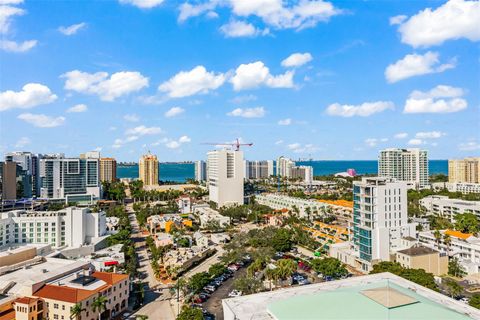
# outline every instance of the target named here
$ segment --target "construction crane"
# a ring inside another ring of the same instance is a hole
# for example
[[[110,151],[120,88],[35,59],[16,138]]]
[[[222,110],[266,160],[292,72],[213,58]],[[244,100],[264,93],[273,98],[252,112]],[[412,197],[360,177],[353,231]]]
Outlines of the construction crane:
[[[235,151],[239,151],[241,146],[253,146],[253,143],[240,143],[239,139],[237,138],[235,142],[231,143],[203,143],[201,144],[209,145],[224,146],[228,146],[235,147]]]

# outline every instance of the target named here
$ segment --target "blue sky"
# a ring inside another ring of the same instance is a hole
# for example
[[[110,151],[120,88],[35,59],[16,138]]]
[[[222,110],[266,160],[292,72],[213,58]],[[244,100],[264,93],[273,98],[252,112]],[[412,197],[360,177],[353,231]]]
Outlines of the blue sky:
[[[40,153],[62,152],[72,156],[95,149],[121,160],[135,160],[149,149],[163,161],[203,159],[210,147],[201,142],[225,142],[240,138],[255,145],[245,151],[248,159],[268,159],[283,155],[295,158],[312,157],[316,159],[376,159],[379,150],[388,147],[419,147],[429,150],[431,160],[480,155],[480,99],[479,80],[480,2],[459,0],[441,1],[337,1],[303,0],[295,1],[267,0],[249,1],[232,0],[183,2],[166,0],[74,1],[40,1],[0,0],[0,153],[15,150],[27,150]]]

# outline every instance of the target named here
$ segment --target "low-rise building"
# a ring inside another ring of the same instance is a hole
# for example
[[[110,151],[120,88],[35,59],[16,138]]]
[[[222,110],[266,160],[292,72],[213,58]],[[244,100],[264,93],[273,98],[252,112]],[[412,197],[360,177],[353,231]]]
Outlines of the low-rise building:
[[[424,198],[420,200],[420,205],[424,207],[427,214],[441,216],[447,218],[454,223],[456,214],[471,213],[475,214],[480,219],[480,201],[470,201],[458,199],[450,199],[448,196],[432,195]]]
[[[174,227],[178,229],[181,229],[185,227],[192,227],[192,220],[182,218],[179,214],[165,214],[163,215],[154,215],[147,218],[148,231],[152,234],[159,232],[164,232],[169,233],[172,229]]]
[[[480,193],[480,183],[457,182],[456,182],[439,182],[435,183],[432,183],[431,185],[433,189],[438,191],[441,190],[446,189],[450,192],[461,192],[462,194],[479,193]]]
[[[182,214],[187,214],[192,212],[192,199],[187,195],[181,195],[176,201],[179,208],[179,212]]]
[[[218,224],[222,229],[230,224],[230,218],[222,215],[217,211],[207,206],[198,206],[194,208],[194,214],[197,215],[200,223],[200,227],[202,228],[206,228],[210,223],[218,223]]]
[[[399,263],[402,267],[406,268],[415,269],[423,269],[427,272],[432,273],[437,276],[447,274],[448,272],[448,259],[447,255],[431,248],[423,246],[413,246],[406,249],[400,250],[395,253],[395,261]]]

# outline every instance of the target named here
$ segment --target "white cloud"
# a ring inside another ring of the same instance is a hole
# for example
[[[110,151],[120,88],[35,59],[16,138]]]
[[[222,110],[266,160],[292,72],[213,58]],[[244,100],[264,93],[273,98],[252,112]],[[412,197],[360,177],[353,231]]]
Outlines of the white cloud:
[[[404,113],[451,113],[460,111],[468,107],[467,101],[461,97],[464,95],[464,91],[460,88],[453,87],[445,85],[439,85],[427,92],[417,91],[413,91],[409,96],[405,104]]]
[[[326,111],[328,115],[346,117],[360,116],[365,117],[387,110],[393,110],[394,106],[393,102],[387,101],[378,101],[376,102],[367,102],[360,105],[342,105],[338,103],[331,104],[327,107]]]
[[[236,117],[251,118],[260,118],[264,116],[265,114],[265,109],[262,107],[257,107],[253,108],[237,108],[228,113],[227,114],[227,115]]]
[[[408,54],[402,59],[388,66],[385,71],[385,76],[388,82],[392,83],[415,76],[434,73],[439,73],[455,67],[456,63],[455,59],[448,63],[440,64],[439,59],[439,53],[429,51],[424,54]]]
[[[81,29],[87,26],[85,22],[81,22],[83,23],[74,24],[67,27],[62,26],[58,28],[58,31],[67,36],[73,35],[75,34]]]
[[[420,132],[416,133],[415,138],[422,139],[436,139],[441,137],[445,135],[445,133],[438,131],[433,131],[429,132]]]
[[[278,121],[278,125],[287,126],[291,124],[292,123],[292,119],[288,118],[284,119]]]
[[[279,140],[275,142],[275,145],[278,145],[283,144],[284,141],[283,140]]]
[[[59,126],[64,124],[66,118],[61,116],[57,117],[51,117],[43,114],[21,113],[17,118],[22,120],[35,126],[35,127],[46,128],[50,128]]]
[[[91,74],[77,70],[74,70],[61,75],[61,78],[67,78],[64,87],[65,89],[87,94],[95,94],[99,96],[102,101],[113,101],[117,98],[140,90],[145,87],[148,87],[149,80],[140,73],[138,72],[124,71],[115,73],[110,76],[107,72],[99,72]]]
[[[203,94],[207,93],[211,90],[214,90],[221,86],[226,80],[226,76],[222,73],[216,74],[213,72],[207,72],[206,68],[200,65],[189,71],[181,71],[167,81],[161,84],[158,88],[160,91],[165,92],[172,98],[177,98],[189,96],[200,93]]]
[[[439,45],[448,40],[452,40],[464,38],[474,41],[480,40],[480,29],[479,25],[480,17],[480,1],[449,0],[441,6],[435,9],[427,8],[399,24],[398,30],[401,35],[402,42],[410,45],[414,47],[427,47],[435,45]]]
[[[296,53],[292,54],[281,62],[281,65],[285,67],[298,67],[303,65],[313,60],[313,58],[311,54],[307,52],[305,53]]]
[[[185,135],[183,136],[181,136],[178,140],[168,139],[164,139],[158,142],[157,141],[157,145],[161,143],[165,144],[166,147],[170,149],[176,149],[180,148],[183,144],[191,142],[191,138]]]
[[[192,17],[200,16],[207,11],[207,17],[214,18],[219,16],[213,11],[216,7],[219,2],[214,0],[209,2],[197,4],[183,3],[179,8],[180,13],[178,17],[178,22],[182,23],[183,22]]]
[[[290,88],[294,87],[293,79],[294,71],[288,71],[281,75],[274,76],[270,73],[269,68],[265,66],[263,62],[257,60],[257,62],[246,64],[241,64],[235,71],[235,75],[229,80],[233,85],[235,91],[256,88],[263,85],[273,88]]]
[[[296,143],[289,144],[288,143],[287,148],[295,153],[310,153],[314,152],[318,150],[318,147],[317,147],[312,144],[307,144],[303,145],[300,143],[296,142]]]
[[[0,34],[6,34],[8,33],[10,28],[11,20],[14,16],[17,16],[25,14],[25,10],[13,6],[7,5],[10,4],[19,4],[17,3],[0,3]]]
[[[394,138],[397,139],[404,139],[408,137],[408,133],[402,132],[403,133],[398,133],[394,135]]]
[[[120,0],[118,1],[122,4],[127,4],[135,6],[141,9],[150,9],[157,6],[161,5],[164,1],[165,0]]]
[[[8,40],[0,40],[0,50],[2,50],[8,52],[20,53],[28,51],[37,45],[37,40],[29,40],[21,42],[17,42]]]
[[[164,131],[159,127],[147,127],[143,125],[141,125],[134,128],[128,129],[126,132],[126,134],[132,136],[136,136],[153,135],[162,133]]]
[[[424,141],[422,139],[414,138],[412,140],[411,138],[408,142],[409,145],[419,145],[424,144]]]
[[[460,143],[458,147],[460,151],[473,151],[480,150],[480,143],[474,140],[466,142],[463,143]]]
[[[129,122],[137,122],[141,119],[140,118],[137,114],[127,114],[123,116],[123,119]]]
[[[22,91],[17,92],[10,90],[5,91],[0,93],[0,111],[4,111],[10,109],[16,108],[23,109],[31,108],[39,105],[51,103],[57,99],[56,95],[52,93],[48,87],[44,85],[36,83],[29,83],[23,86]]]
[[[333,16],[340,14],[341,10],[337,9],[329,2],[318,0],[310,0],[290,1],[288,2],[280,0],[258,0],[254,1],[236,0],[231,0],[230,3],[234,14],[241,17],[256,16],[262,19],[265,24],[280,29],[292,28],[297,29],[301,29],[315,26],[320,22],[327,22]]]
[[[409,17],[405,15],[396,15],[398,16],[391,17],[389,20],[390,25],[397,25],[402,23]]]
[[[247,102],[256,101],[257,99],[258,98],[254,95],[253,95],[249,94],[251,95],[238,96],[232,99],[231,102],[237,104],[245,103]]]
[[[260,34],[267,34],[269,30],[263,32],[255,27],[253,24],[243,21],[233,20],[228,23],[221,26],[220,30],[225,36],[229,38],[244,37],[252,37],[256,36]]]
[[[23,137],[21,138],[16,142],[15,147],[18,148],[22,148],[31,143],[31,140],[27,137]]]
[[[95,148],[94,149],[93,151],[101,152],[103,148],[99,146]]]
[[[80,113],[85,112],[89,109],[88,108],[85,104],[78,104],[74,106],[68,109],[67,108],[67,113]]]
[[[185,109],[184,109],[180,107],[172,107],[172,108],[165,112],[164,116],[168,118],[174,117],[179,115],[185,112]]]

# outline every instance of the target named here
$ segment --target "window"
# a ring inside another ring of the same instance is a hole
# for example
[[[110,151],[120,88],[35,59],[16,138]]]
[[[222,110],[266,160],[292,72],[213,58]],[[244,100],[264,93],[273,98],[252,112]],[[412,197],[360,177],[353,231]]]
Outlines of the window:
[[[58,316],[58,314],[54,314],[54,318],[53,316],[54,319],[59,319]]]
[[[53,307],[55,308],[53,309],[58,309],[59,305],[55,303]]]

